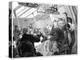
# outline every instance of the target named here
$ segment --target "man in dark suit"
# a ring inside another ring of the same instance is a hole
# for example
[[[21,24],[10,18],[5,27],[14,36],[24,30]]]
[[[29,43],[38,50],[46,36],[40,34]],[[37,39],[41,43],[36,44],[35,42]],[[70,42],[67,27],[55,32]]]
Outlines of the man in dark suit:
[[[19,52],[21,57],[27,57],[34,56],[38,55],[36,52],[34,45],[34,42],[39,42],[40,40],[40,38],[36,36],[32,36],[34,35],[24,33],[20,41]]]

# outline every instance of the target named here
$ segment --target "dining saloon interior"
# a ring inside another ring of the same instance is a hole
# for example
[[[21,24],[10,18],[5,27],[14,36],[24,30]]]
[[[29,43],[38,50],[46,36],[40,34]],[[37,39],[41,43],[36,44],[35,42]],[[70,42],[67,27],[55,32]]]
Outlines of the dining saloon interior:
[[[65,55],[77,54],[77,6],[63,5],[53,4],[33,3],[17,2],[9,2],[9,57],[11,58],[28,57],[46,56]]]

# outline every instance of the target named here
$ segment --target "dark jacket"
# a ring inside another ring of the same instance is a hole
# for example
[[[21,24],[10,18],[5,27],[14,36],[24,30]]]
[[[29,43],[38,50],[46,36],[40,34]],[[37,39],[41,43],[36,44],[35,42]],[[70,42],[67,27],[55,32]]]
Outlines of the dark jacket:
[[[30,34],[23,34],[23,36],[21,40],[22,41],[29,41],[33,43],[35,42],[39,42],[41,40],[36,36],[34,36]]]
[[[23,34],[22,39],[21,37],[19,49],[20,56],[24,57],[35,56],[36,55],[36,51],[34,46],[34,42],[39,42],[41,40],[37,37],[29,34]]]

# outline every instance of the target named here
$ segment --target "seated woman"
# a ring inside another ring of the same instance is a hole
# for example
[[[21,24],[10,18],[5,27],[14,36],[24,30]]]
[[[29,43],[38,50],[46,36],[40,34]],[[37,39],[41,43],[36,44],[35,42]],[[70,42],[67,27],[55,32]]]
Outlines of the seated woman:
[[[36,47],[36,51],[40,52],[40,53],[44,55],[42,56],[49,56],[54,55],[54,53],[59,51],[57,47],[56,36],[55,38],[56,34],[55,36],[48,35],[46,40],[43,41],[41,45],[37,46]]]

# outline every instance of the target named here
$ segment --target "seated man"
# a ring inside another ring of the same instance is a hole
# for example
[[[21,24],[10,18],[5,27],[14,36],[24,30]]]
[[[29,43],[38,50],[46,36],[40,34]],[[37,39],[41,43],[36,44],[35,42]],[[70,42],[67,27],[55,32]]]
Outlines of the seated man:
[[[36,51],[34,47],[34,42],[39,42],[41,40],[36,36],[32,36],[34,35],[24,33],[20,41],[19,50],[20,56],[23,57],[36,56]]]

